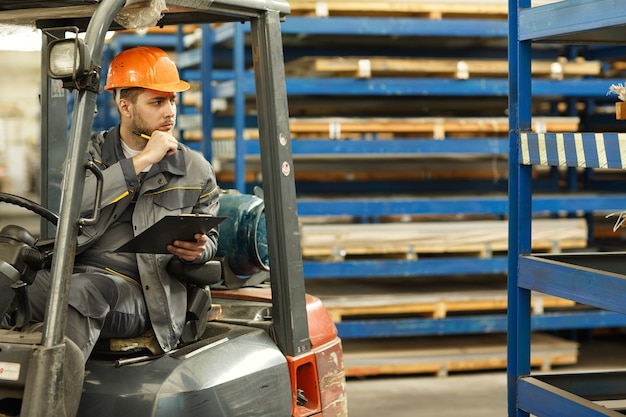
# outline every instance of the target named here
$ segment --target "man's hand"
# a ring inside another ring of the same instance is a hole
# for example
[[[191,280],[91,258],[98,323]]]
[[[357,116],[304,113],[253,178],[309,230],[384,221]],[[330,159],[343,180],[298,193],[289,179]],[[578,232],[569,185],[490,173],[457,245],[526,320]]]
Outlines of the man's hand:
[[[173,155],[177,150],[179,145],[177,139],[168,132],[166,132],[155,130],[147,142],[145,148],[140,153],[133,157],[133,162],[135,167],[135,171],[138,173],[148,166],[159,162],[166,156]]]
[[[197,234],[193,236],[197,241],[192,242],[176,240],[172,244],[167,246],[168,251],[183,260],[188,262],[192,262],[201,256],[204,252],[206,248],[206,244],[210,238],[204,234]]]

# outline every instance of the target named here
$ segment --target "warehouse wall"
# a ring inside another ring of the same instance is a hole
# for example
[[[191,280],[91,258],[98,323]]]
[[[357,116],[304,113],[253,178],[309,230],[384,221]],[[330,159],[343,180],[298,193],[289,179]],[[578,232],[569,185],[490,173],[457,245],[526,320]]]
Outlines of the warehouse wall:
[[[0,51],[0,118],[0,191],[23,195],[37,191],[39,171],[40,122],[40,106],[39,102],[40,86],[40,52]]]

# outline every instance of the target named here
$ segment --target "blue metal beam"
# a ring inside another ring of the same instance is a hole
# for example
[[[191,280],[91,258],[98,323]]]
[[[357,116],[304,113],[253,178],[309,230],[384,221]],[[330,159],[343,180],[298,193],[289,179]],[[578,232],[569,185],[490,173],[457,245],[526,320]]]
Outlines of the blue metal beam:
[[[538,378],[532,377],[523,377],[518,380],[518,407],[533,415],[539,415],[543,417],[561,417],[566,416],[589,417],[611,416],[614,417],[623,416],[623,414],[601,405],[597,404],[590,400],[545,382]],[[624,390],[620,390],[620,397],[613,397],[609,399],[619,399]],[[620,387],[623,387],[624,379],[623,376],[620,382]],[[573,379],[577,376],[571,376]]]
[[[504,138],[463,138],[440,140],[421,138],[414,139],[403,138],[399,140],[342,140],[320,139],[292,139],[292,150],[294,155],[321,156],[339,155],[364,156],[390,157],[397,156],[442,155],[458,154],[469,155],[498,155],[505,156],[508,152],[508,141]],[[246,155],[259,155],[259,142],[255,140],[247,140],[245,150]]]
[[[566,256],[561,260],[548,259],[535,256],[519,256],[519,269],[525,272],[518,275],[518,287],[533,290],[578,302],[586,305],[622,313],[626,313],[626,303],[623,296],[626,291],[626,276],[621,274],[606,271],[572,264],[568,262]],[[605,267],[609,268],[608,261]],[[606,254],[600,255],[606,257]]]
[[[176,59],[177,65],[179,69],[184,69],[194,67],[199,67],[202,63],[202,48],[194,48],[178,52]],[[193,79],[203,80],[200,76],[202,74],[193,74],[199,77]]]
[[[506,21],[491,19],[450,19],[402,18],[352,17],[330,17],[322,19],[315,17],[288,16],[281,26],[282,36],[297,35],[305,36],[318,35],[382,36],[408,36],[473,37],[495,37],[506,38],[508,34],[508,26]],[[233,26],[240,23],[223,24],[216,28],[216,44],[233,39]],[[250,28],[248,23],[244,23],[244,31],[249,34]]]
[[[574,42],[589,44],[596,42],[605,43],[623,43],[626,32],[626,11],[622,0],[576,0],[578,1],[557,2],[538,7],[519,10],[519,24],[518,37],[519,41],[542,40]]]
[[[426,214],[449,215],[465,215],[480,214],[505,215],[508,211],[508,199],[506,195],[496,195],[494,196],[478,196],[466,197],[462,196],[444,197],[407,197],[397,196],[392,199],[386,198],[350,198],[308,199],[302,198],[298,200],[298,212],[300,216],[317,216],[321,215],[334,216],[352,215],[365,217],[370,216],[393,215],[421,215]],[[557,194],[546,196],[534,196],[532,210],[534,214],[581,212],[603,212],[622,211],[626,205],[626,194],[611,194],[585,193],[581,192],[574,195],[566,194]]]
[[[508,26],[506,21],[491,19],[448,19],[404,18],[348,17],[331,17],[324,19],[322,25],[319,18],[289,16],[282,26],[283,35],[296,34],[315,35],[346,35],[357,36],[361,35],[376,36],[429,36],[452,37],[498,37],[505,38],[508,34]]]
[[[352,320],[347,320],[336,323],[340,338],[352,338],[414,336],[466,334],[505,332],[507,328],[506,315],[495,315],[485,315],[453,317],[442,319],[426,319],[422,318],[406,319]],[[535,315],[531,317],[531,330],[540,331],[566,329],[577,329],[619,327],[626,325],[626,315],[602,311],[589,311],[572,313],[564,312]]]
[[[336,96],[340,93],[344,95],[388,96],[453,96],[457,97],[486,96],[506,97],[508,93],[508,83],[507,79],[491,78],[480,78],[464,80],[460,80],[445,78],[375,78],[365,79],[343,78],[288,78],[286,82],[288,95],[314,95],[323,96],[327,95]],[[622,83],[622,79],[571,79],[559,80],[537,79],[532,81],[532,89],[535,96],[585,98],[605,99],[610,85]],[[232,97],[234,93],[234,81],[219,83],[215,88],[215,97]],[[244,90],[247,96],[254,93],[254,80],[249,72],[244,80]]]
[[[487,259],[464,257],[451,257],[443,259],[395,260],[368,260],[329,262],[303,261],[305,279],[353,278],[372,278],[430,276],[440,276],[465,274],[469,275],[478,274],[504,274],[507,270],[505,257],[495,257]]]

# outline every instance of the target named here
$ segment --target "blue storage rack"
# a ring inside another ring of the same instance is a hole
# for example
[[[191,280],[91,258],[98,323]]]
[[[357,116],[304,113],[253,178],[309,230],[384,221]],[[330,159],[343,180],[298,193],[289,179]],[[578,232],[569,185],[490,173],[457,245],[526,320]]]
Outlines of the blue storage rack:
[[[287,91],[291,95],[411,96],[508,96],[509,82],[499,79],[473,79],[467,80],[410,78],[345,79],[287,78]],[[425,19],[333,18],[326,19],[290,17],[281,25],[284,34],[386,36],[460,36],[505,37],[509,29],[503,22],[476,20],[433,21]],[[484,214],[507,215],[509,203],[504,195],[486,197],[408,198],[369,197],[364,199],[348,198],[299,198],[298,211],[301,216],[329,215],[348,215],[365,218],[383,215],[429,214]],[[462,274],[506,274],[508,267],[506,257],[496,256],[488,259],[453,257],[444,259],[382,260],[304,261],[305,277],[309,279],[342,278],[372,278],[429,276]],[[387,155],[425,156],[455,153],[499,156],[507,154],[509,146],[505,138],[477,138],[455,141],[437,141],[416,138],[393,141],[369,140],[365,141],[297,139],[292,141],[294,156],[336,155],[341,156],[375,156],[383,158]],[[342,337],[376,337],[495,332],[506,331],[506,318],[502,315],[486,315],[440,320],[416,319],[347,321],[336,324]],[[615,211],[625,207],[626,196],[622,194],[577,193],[573,195],[542,196],[535,201],[532,213],[565,213],[580,212]],[[532,329],[546,330],[620,326],[626,324],[626,317],[602,311],[543,313],[532,318]],[[531,81],[533,90],[537,95],[556,96],[572,99],[606,100],[606,86],[619,80],[541,80]],[[252,74],[240,68],[237,80],[220,82],[213,90],[213,97],[233,98],[250,95],[254,87]],[[234,54],[242,54],[244,47],[240,42],[249,28],[235,23],[221,26],[214,31],[213,39],[216,44],[238,39],[233,44]],[[244,141],[241,134],[246,123],[241,119],[235,125],[237,151],[234,156],[242,162],[246,155],[258,156],[257,141]],[[243,163],[239,162],[237,187],[245,191]],[[296,52],[285,49],[285,57],[297,56]]]
[[[213,126],[234,125],[235,188],[249,193],[253,185],[245,181],[246,158],[259,156],[258,141],[243,140],[243,129],[256,123],[254,119],[244,114],[245,98],[254,92],[252,75],[247,69],[245,40],[250,28],[246,24],[233,23],[214,28],[203,26],[202,47],[184,50],[180,36],[158,35],[154,36],[118,35],[111,48],[118,49],[148,42],[177,51],[178,64],[187,80],[202,80],[203,112],[180,108],[179,123],[183,140],[185,130],[202,128],[205,138],[210,138]],[[447,184],[443,181],[431,184],[397,183],[366,184],[349,182],[328,184],[339,194],[369,189],[371,196],[364,198],[312,198],[321,188],[306,184],[296,185],[303,196],[297,201],[300,216],[338,216],[347,215],[364,218],[374,218],[384,215],[439,215],[458,214],[507,216],[506,184],[501,181],[473,181],[469,184]],[[291,16],[281,25],[285,36],[306,35],[335,36],[345,35],[414,40],[425,36],[494,38],[504,41],[509,34],[506,21],[467,19],[330,18],[325,19]],[[289,96],[302,95],[381,97],[507,97],[510,87],[504,79],[384,78],[371,79],[287,78],[286,83]],[[399,140],[348,140],[292,139],[294,157],[332,156],[413,158],[457,154],[501,157],[509,153],[509,138],[484,138],[441,140],[406,138]],[[440,259],[397,260],[347,260],[335,262],[305,261],[303,266],[306,279],[413,277],[464,274],[505,274],[509,268],[506,256],[494,256],[486,259],[458,256]],[[506,329],[505,315],[480,315],[434,320],[427,319],[359,320],[336,323],[342,337],[375,337],[500,332]],[[535,200],[532,213],[574,214],[620,210],[626,203],[626,195],[591,192],[582,193],[543,195]],[[532,316],[532,328],[538,330],[610,327],[626,324],[626,318],[603,311],[548,313]],[[533,80],[531,84],[536,94],[571,99],[607,100],[605,87],[620,80],[565,80]],[[470,189],[482,194],[431,198],[403,195],[428,190],[429,185],[434,189]],[[234,101],[234,115],[228,119],[215,117],[210,106],[211,98],[226,98]],[[327,53],[302,45],[290,48],[286,42],[284,56],[296,58],[302,55]],[[367,52],[407,56],[407,47],[382,47],[374,45]],[[207,140],[200,143],[187,142],[210,158],[216,145]],[[360,55],[366,53],[359,47],[337,47],[335,53]],[[499,56],[500,52],[474,48],[472,55],[478,57]],[[455,55],[459,50],[440,48],[429,53],[433,56]],[[548,47],[538,52],[541,57],[556,58],[555,52]],[[554,181],[548,179],[539,186],[546,191],[554,191]],[[377,190],[383,192],[399,192],[393,197],[372,195]],[[423,53],[424,49],[415,48],[413,54]]]
[[[445,78],[386,78],[364,79],[342,78],[299,78],[286,78],[287,89],[289,96],[323,96],[410,97],[508,97],[508,82],[502,78],[460,80]],[[396,40],[402,37],[452,37],[456,36],[492,38],[506,38],[508,31],[506,22],[494,20],[468,19],[445,19],[438,21],[426,19],[369,18],[339,17],[324,19],[292,16],[282,24],[282,30],[285,35],[313,36],[318,35],[344,35],[392,37]],[[507,139],[503,137],[453,141],[432,141],[415,138],[398,141],[365,141],[293,140],[294,156],[318,155],[402,155],[463,153],[469,155],[506,155]],[[233,65],[237,75],[214,85],[211,97],[230,98],[241,103],[244,97],[254,93],[253,74],[243,68],[245,59],[240,57],[244,54],[243,38],[250,28],[244,24],[232,23],[217,27],[211,37],[214,46],[232,41],[233,54],[238,57],[238,64]],[[538,96],[556,96],[568,99],[606,100],[606,85],[621,80],[569,79],[560,80],[538,79],[532,81],[532,87]],[[234,123],[235,132],[236,161],[235,186],[245,192],[245,155],[258,156],[258,145],[253,141],[243,141],[243,130],[247,122],[240,120]],[[198,52],[190,52],[193,58],[183,61],[189,65],[200,63]],[[180,120],[183,125],[196,126],[199,119]],[[539,54],[556,58],[558,54],[547,49]],[[414,54],[425,53],[422,48],[412,48]],[[297,54],[286,47],[285,56]],[[360,49],[352,48],[351,54],[359,54]],[[309,50],[307,52],[318,54],[323,52]],[[303,54],[299,45],[295,50]],[[211,115],[204,113],[203,120]]]
[[[510,209],[508,343],[508,416],[622,416],[624,410],[626,374],[619,370],[604,372],[565,374],[537,374],[530,371],[530,335],[533,325],[529,302],[530,292],[534,290],[568,299],[605,311],[619,322],[626,314],[626,304],[623,296],[626,289],[625,253],[591,253],[552,255],[532,255],[530,248],[531,207],[535,204],[532,188],[531,170],[533,165],[594,169],[624,169],[625,142],[623,134],[612,133],[556,134],[537,135],[528,133],[531,119],[530,58],[533,44],[544,42],[571,44],[623,44],[626,38],[626,11],[621,0],[568,0],[531,8],[530,0],[511,0],[509,11],[510,41],[510,119],[511,123],[510,148]],[[604,91],[612,84],[608,79]]]

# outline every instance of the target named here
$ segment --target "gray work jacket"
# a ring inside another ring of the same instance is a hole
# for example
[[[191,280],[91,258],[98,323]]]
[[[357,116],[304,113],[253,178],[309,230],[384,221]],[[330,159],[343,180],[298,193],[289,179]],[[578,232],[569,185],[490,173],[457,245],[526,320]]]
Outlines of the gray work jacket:
[[[201,213],[217,215],[219,207],[219,192],[212,166],[201,154],[182,145],[174,155],[166,157],[152,168],[149,177],[142,184],[135,173],[132,160],[124,157],[121,146],[118,126],[109,131],[93,134],[88,149],[89,156],[101,169],[104,179],[100,217],[96,225],[85,227],[78,238],[79,252],[96,240],[125,211],[132,199],[136,200],[132,218],[135,237],[164,216],[189,213]],[[152,327],[162,349],[166,352],[174,348],[180,337],[184,326],[187,306],[187,291],[184,285],[168,273],[166,267],[174,255],[168,254],[136,254],[138,269]],[[82,205],[85,216],[93,209],[96,186],[96,177],[88,171]],[[218,231],[214,229],[206,234],[209,238],[204,256],[192,263],[203,263],[213,258],[217,250]]]

